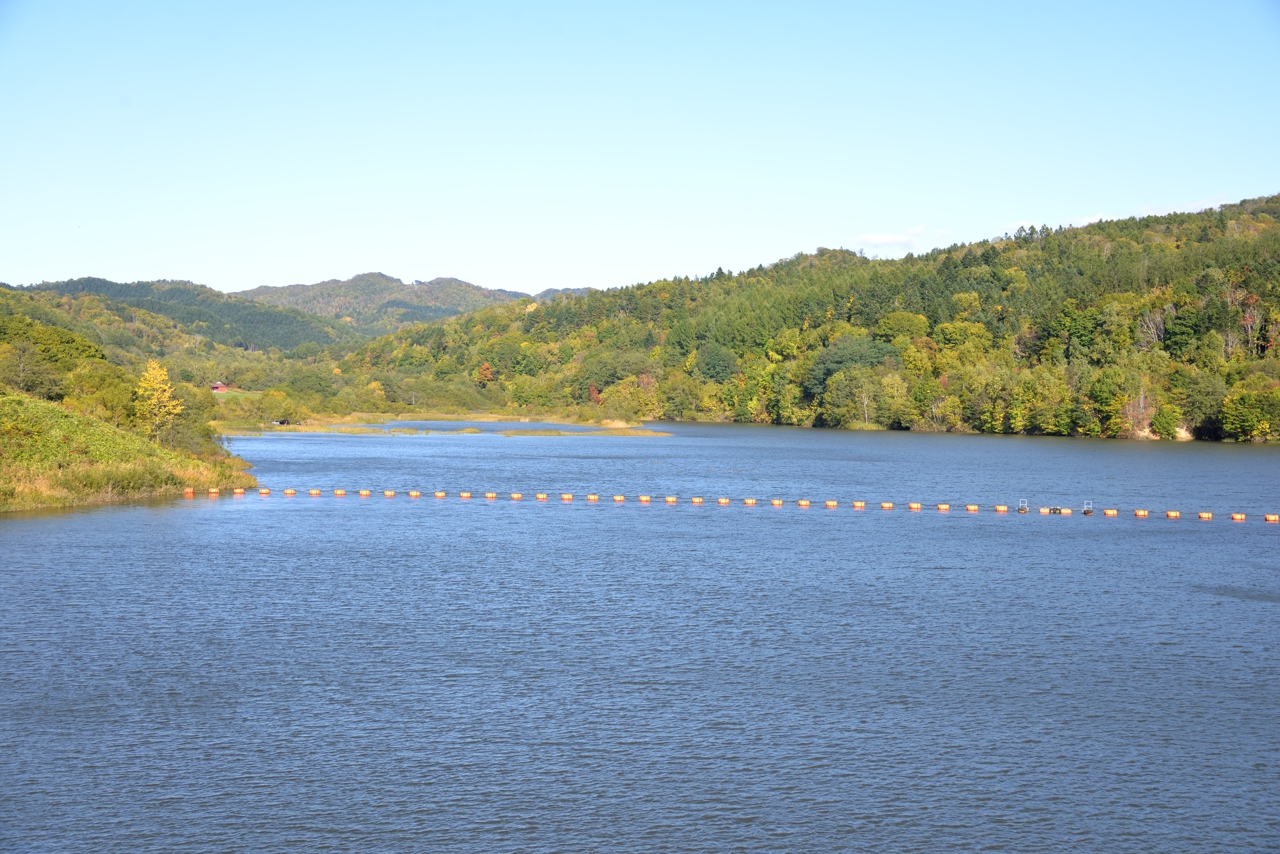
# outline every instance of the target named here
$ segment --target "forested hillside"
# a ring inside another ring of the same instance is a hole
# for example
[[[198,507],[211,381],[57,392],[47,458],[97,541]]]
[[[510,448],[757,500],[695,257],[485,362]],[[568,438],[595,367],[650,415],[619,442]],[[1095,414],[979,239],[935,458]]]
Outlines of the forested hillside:
[[[216,343],[244,349],[264,350],[271,347],[289,351],[307,342],[353,344],[365,338],[348,324],[293,309],[273,307],[250,300],[227,295],[204,286],[170,281],[118,283],[96,278],[82,278],[63,282],[46,283],[16,290],[47,292],[64,296],[96,295],[116,304],[163,317],[182,327],[188,332]]]
[[[993,240],[892,260],[872,260],[850,251],[822,249],[765,267],[695,279],[674,279],[536,304],[527,300],[489,308],[446,322],[411,327],[366,345],[339,363],[340,376],[312,372],[310,406],[327,407],[345,390],[374,388],[390,407],[449,401],[625,418],[716,419],[835,427],[1139,437],[1280,438],[1280,195],[1209,211],[1103,222],[1080,228],[1030,228]]]
[[[239,293],[238,296],[277,306],[299,309],[322,317],[340,319],[362,333],[377,335],[396,330],[411,323],[428,321],[475,310],[490,305],[507,302],[525,295],[509,291],[485,289],[454,278],[441,278],[409,284],[381,273],[366,273],[345,281],[331,280],[311,285],[294,285],[283,287],[261,287]]]
[[[160,359],[189,403],[182,440],[192,447],[209,440],[196,421],[203,418],[247,424],[358,412],[488,412],[583,419],[703,419],[845,428],[1251,440],[1280,439],[1280,195],[1206,211],[1098,223],[1081,228],[1038,228],[897,260],[875,260],[850,251],[824,249],[745,271],[659,281],[615,290],[523,298],[403,329],[368,342],[348,323],[236,299],[197,299],[194,308],[217,306],[227,320],[243,309],[282,343],[260,349],[227,337],[182,316],[186,296],[208,290],[173,284],[113,285],[96,279],[34,289],[0,289],[0,383],[121,425],[130,426],[133,384],[148,359]],[[217,379],[247,393],[213,398],[207,388]]]

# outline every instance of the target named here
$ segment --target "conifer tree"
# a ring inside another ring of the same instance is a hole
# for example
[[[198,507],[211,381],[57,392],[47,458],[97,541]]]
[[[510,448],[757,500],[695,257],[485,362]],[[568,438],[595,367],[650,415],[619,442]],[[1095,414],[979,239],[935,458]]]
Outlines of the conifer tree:
[[[137,422],[146,435],[158,441],[159,435],[173,423],[183,410],[183,402],[175,397],[166,369],[156,359],[148,360],[147,367],[139,381],[136,391],[135,413]]]

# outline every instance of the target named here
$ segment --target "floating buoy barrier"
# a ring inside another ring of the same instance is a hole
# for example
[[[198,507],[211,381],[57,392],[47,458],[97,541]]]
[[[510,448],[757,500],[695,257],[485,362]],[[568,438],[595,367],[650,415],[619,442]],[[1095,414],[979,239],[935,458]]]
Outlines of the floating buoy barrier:
[[[1210,521],[1214,518],[1212,512],[1199,512],[1197,515],[1198,519],[1202,521]]]
[[[1073,512],[1071,508],[1060,508],[1059,511],[1060,515],[1068,516],[1072,515]]]
[[[1105,508],[1103,511],[1105,517],[1114,517],[1118,516],[1118,509],[1112,508]]]
[[[194,487],[184,487],[183,492],[184,496],[189,498],[194,497]]]
[[[496,492],[489,491],[484,493],[485,500],[496,500],[497,496]]]
[[[598,494],[587,494],[587,502],[598,502],[599,498]]]
[[[442,491],[435,491],[433,494],[435,499],[442,499],[446,498],[446,492]]]
[[[1042,515],[1050,515],[1052,509],[1048,507],[1040,507],[1038,512]]]
[[[921,503],[917,502],[909,502],[908,507],[909,511],[921,511],[922,507]]]
[[[548,497],[547,493],[536,493],[534,498],[538,501],[546,501]]]
[[[1280,523],[1280,514],[1264,514],[1264,521],[1267,523]]]
[[[565,502],[571,502],[573,499],[573,494],[567,493],[562,493],[560,496],[561,500]]]
[[[322,492],[318,489],[310,489],[308,492],[309,495],[313,497],[319,497]]]
[[[677,497],[669,495],[665,497],[665,503],[670,504],[677,504]]]
[[[259,488],[257,493],[261,496],[266,496],[270,495],[271,490],[268,488]]]
[[[612,500],[616,503],[621,503],[625,502],[625,495],[614,495]]]
[[[208,489],[208,495],[212,497],[217,497],[220,493],[220,489],[216,487],[212,487]]]
[[[853,509],[857,510],[861,510],[865,509],[866,503],[865,501],[853,501],[852,503]]]
[[[462,500],[468,500],[472,497],[470,491],[464,491],[459,493],[459,498]]]
[[[771,506],[775,507],[779,507],[783,506],[783,500],[779,499],[770,499]]]
[[[245,493],[245,489],[237,487],[238,488],[233,488],[233,495],[238,496],[243,496]]]
[[[691,497],[691,503],[695,505],[699,505],[703,504],[703,497]]]
[[[651,501],[651,496],[647,495],[640,495],[638,498],[639,502],[643,504],[649,504]]]
[[[1144,509],[1135,509],[1134,513],[1135,517],[1140,518],[1147,518],[1149,515],[1149,511]]]
[[[758,501],[754,498],[744,498],[742,503],[746,506],[755,506]]]
[[[383,490],[383,494],[385,498],[393,498],[396,494],[396,492],[391,490]]]
[[[511,500],[516,501],[520,501],[523,497],[522,493],[514,492],[510,494]]]
[[[1231,513],[1231,520],[1234,522],[1242,522],[1246,521],[1246,514],[1240,513]]]
[[[283,491],[284,496],[291,497],[296,495],[296,489],[288,488]]]
[[[359,497],[366,498],[371,496],[371,490],[366,489],[362,489],[358,491]]]
[[[1166,518],[1171,519],[1180,519],[1180,511],[1174,510],[1166,511]]]
[[[799,507],[806,508],[810,506],[810,501],[807,499],[801,499],[797,502]]]
[[[1002,505],[998,504],[994,506],[994,512],[1001,514],[1004,514],[1008,512],[1008,505]]]
[[[730,505],[731,501],[728,497],[722,497],[717,499],[717,504],[722,506],[726,506]]]
[[[829,509],[834,509],[838,508],[838,501],[832,500],[826,500],[825,503],[825,507]]]
[[[335,497],[345,497],[346,493],[346,489],[335,489],[333,493]]]
[[[937,508],[938,512],[949,512],[950,508],[950,505],[946,503],[937,504]]]
[[[979,512],[979,505],[973,504],[966,504],[965,507],[966,512],[973,513]]]
[[[417,499],[421,497],[421,492],[417,490],[409,490],[408,496],[412,499]]]
[[[893,502],[883,502],[879,505],[882,510],[889,511],[893,510],[894,506]]]

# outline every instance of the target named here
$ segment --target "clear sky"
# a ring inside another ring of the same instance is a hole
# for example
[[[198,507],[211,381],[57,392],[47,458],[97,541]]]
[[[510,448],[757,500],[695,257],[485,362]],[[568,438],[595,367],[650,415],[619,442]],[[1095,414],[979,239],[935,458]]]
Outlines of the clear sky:
[[[1005,233],[1022,223],[1077,224],[1096,218],[1192,209],[1280,191],[1280,4],[1275,2],[937,3],[323,3],[0,0],[0,281],[18,284],[93,275],[119,280],[188,279],[227,291],[345,277],[374,270],[409,280],[452,275],[481,285],[533,292],[549,287],[607,287],[766,263],[823,245],[887,256]]]

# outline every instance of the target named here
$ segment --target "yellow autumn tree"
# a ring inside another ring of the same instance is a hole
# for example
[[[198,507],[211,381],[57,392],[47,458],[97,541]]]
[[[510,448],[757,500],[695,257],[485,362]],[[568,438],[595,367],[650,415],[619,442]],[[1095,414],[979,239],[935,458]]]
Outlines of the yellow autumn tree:
[[[148,436],[158,440],[159,435],[173,423],[183,410],[183,402],[175,397],[166,369],[157,361],[153,359],[148,361],[147,367],[139,381],[136,391],[135,415],[138,424]]]

